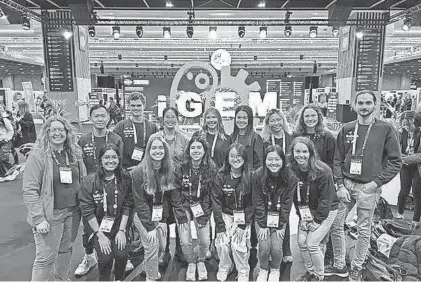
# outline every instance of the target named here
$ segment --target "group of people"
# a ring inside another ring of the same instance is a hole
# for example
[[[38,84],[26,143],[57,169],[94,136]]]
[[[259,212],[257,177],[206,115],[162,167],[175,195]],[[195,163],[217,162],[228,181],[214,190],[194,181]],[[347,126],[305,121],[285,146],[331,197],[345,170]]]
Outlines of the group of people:
[[[140,236],[144,251],[143,263],[147,281],[160,280],[159,266],[169,262],[169,224],[176,224],[175,254],[187,262],[186,281],[206,280],[208,275],[205,263],[211,244],[215,246],[219,261],[217,280],[225,281],[235,266],[238,273],[238,281],[248,281],[250,272],[254,267],[249,254],[257,254],[260,269],[256,281],[279,281],[281,260],[292,261],[290,242],[290,212],[293,204],[300,219],[298,225],[298,246],[307,271],[295,280],[302,281],[320,281],[331,275],[349,276],[351,280],[359,280],[369,245],[372,219],[382,186],[390,181],[400,170],[402,161],[396,131],[391,124],[375,119],[376,95],[371,91],[361,91],[355,97],[355,109],[359,119],[344,125],[336,138],[324,128],[322,112],[315,104],[304,105],[298,117],[295,129],[291,133],[283,113],[276,109],[268,110],[260,135],[254,129],[252,108],[242,105],[235,110],[234,131],[230,136],[226,134],[220,113],[216,108],[206,108],[201,129],[189,137],[178,127],[179,114],[176,108],[167,107],[163,113],[161,130],[153,123],[144,118],[145,95],[133,92],[128,99],[131,117],[118,122],[112,131],[107,130],[109,115],[104,105],[94,105],[89,112],[94,129],[76,141],[75,130],[64,117],[52,116],[44,124],[36,145],[27,162],[23,178],[23,196],[28,212],[28,221],[33,229],[36,251],[31,280],[44,281],[51,279],[66,280],[70,274],[70,261],[81,218],[83,223],[83,245],[86,253],[76,272],[83,274],[98,263],[100,280],[110,280],[113,261],[115,281],[124,279],[128,255],[127,229],[132,223]],[[349,273],[345,263],[345,246],[344,223],[347,212],[353,204],[357,204],[358,238],[355,253]],[[330,236],[333,247],[334,263],[330,266],[324,266],[324,246]],[[193,252],[191,228],[195,228],[199,244],[199,252]]]

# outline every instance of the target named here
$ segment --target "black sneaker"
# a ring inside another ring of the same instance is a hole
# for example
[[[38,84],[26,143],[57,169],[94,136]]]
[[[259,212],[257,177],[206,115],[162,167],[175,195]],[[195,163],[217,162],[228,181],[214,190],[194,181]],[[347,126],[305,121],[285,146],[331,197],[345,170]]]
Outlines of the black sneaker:
[[[324,275],[327,276],[331,276],[335,275],[341,277],[348,277],[349,275],[348,270],[347,272],[347,267],[345,266],[341,269],[334,266],[328,265],[326,267],[325,265]]]
[[[307,271],[306,273],[302,274],[295,279],[294,281],[297,282],[311,281],[311,280],[313,277],[313,275]]]
[[[312,274],[310,280],[307,281],[327,281],[323,278],[318,278],[317,276],[313,275]]]
[[[361,270],[358,270],[357,267],[352,268],[349,274],[349,281],[361,281]]]

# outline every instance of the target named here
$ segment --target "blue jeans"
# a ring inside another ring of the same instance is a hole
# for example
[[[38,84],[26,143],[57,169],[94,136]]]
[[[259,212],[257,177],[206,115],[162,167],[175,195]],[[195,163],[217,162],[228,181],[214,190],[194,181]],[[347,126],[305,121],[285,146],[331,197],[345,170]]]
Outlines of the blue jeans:
[[[333,257],[334,266],[342,270],[346,265],[345,261],[346,251],[346,244],[345,239],[344,224],[347,213],[347,203],[340,202],[338,206],[338,211],[331,228],[330,233],[332,243],[333,251]]]
[[[62,209],[55,209],[53,212],[53,218],[50,224],[50,231],[46,234],[40,234],[33,229],[33,231],[36,249],[36,253],[32,271],[32,281],[47,281],[51,280],[60,281],[69,281],[70,269],[71,264],[72,248],[78,232],[81,217],[81,213],[79,207],[73,207]]]
[[[283,258],[283,240],[278,238],[276,231],[276,228],[269,228],[269,234],[268,238],[264,241],[260,240],[258,241],[259,247],[258,253],[260,268],[265,270],[269,270],[269,258],[271,258],[271,263],[270,268],[275,269],[279,269],[281,264],[282,256]],[[256,222],[256,233],[259,234],[260,228]]]
[[[337,210],[332,210],[334,211],[330,211],[328,217],[324,220],[322,222],[318,228],[314,231],[305,230],[303,227],[303,223],[304,222],[300,221],[298,231],[298,244],[300,251],[300,253],[307,271],[315,275],[319,278],[324,278],[324,255],[322,251],[320,246],[322,241],[328,233],[337,214]]]

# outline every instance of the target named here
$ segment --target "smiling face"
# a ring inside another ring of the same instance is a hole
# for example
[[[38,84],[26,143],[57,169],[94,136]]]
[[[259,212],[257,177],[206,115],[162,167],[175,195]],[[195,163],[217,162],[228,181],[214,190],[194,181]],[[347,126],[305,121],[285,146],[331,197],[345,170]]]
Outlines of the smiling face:
[[[235,120],[236,124],[239,129],[243,129],[247,128],[248,124],[248,117],[246,112],[244,111],[239,111],[236,116]]]
[[[91,119],[93,126],[97,129],[105,129],[108,122],[109,117],[108,113],[106,109],[101,107],[93,111],[92,110]]]
[[[236,148],[232,148],[229,153],[229,163],[232,168],[239,169],[244,165],[244,161],[243,157],[241,157]]]
[[[135,117],[139,117],[143,115],[143,110],[144,112],[145,105],[143,104],[141,99],[136,99],[138,100],[131,100],[130,103],[130,108],[131,114]]]
[[[307,128],[313,128],[317,126],[318,122],[318,115],[316,111],[316,110],[309,108],[304,111],[303,116],[304,124],[305,124]]]
[[[362,94],[358,95],[356,100],[355,107],[357,114],[363,117],[367,117],[371,115],[374,111],[375,107],[374,97],[370,94],[366,93],[367,94]]]
[[[117,153],[114,150],[110,149],[111,150],[107,150],[101,158],[102,167],[103,167],[105,171],[109,171],[110,172],[114,171],[118,166],[119,162],[119,158]]]
[[[281,116],[277,113],[275,113],[271,115],[268,120],[268,125],[272,132],[280,132],[283,128],[283,120]]]
[[[283,163],[282,158],[278,155],[276,151],[272,151],[267,154],[266,161],[266,166],[272,173],[276,173],[279,172],[283,165]]]
[[[218,123],[218,119],[216,115],[212,112],[209,112],[206,116],[205,118],[206,122],[206,126],[210,129],[215,129],[217,127]]]
[[[295,160],[300,166],[304,166],[308,165],[308,163],[310,155],[308,147],[303,143],[298,142],[294,147],[293,154]]]
[[[205,151],[202,143],[200,142],[194,141],[190,146],[190,156],[192,160],[197,161],[201,161],[205,153]]]
[[[61,145],[64,144],[65,141],[67,136],[67,132],[63,124],[59,121],[53,121],[50,125],[48,132],[49,141],[53,144],[57,145]]]
[[[161,161],[165,156],[165,148],[163,143],[159,140],[154,140],[151,145],[150,151],[149,153],[152,160],[157,161]]]
[[[173,110],[168,110],[163,117],[163,121],[164,125],[167,129],[172,129],[176,126],[178,122],[177,117]]]

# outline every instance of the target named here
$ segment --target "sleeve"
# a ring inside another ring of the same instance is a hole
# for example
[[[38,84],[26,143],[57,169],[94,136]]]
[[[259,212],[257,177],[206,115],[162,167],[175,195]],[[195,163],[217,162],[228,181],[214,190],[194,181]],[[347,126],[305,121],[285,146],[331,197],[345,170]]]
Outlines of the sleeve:
[[[79,198],[83,219],[87,222],[93,218],[96,218],[95,212],[96,208],[94,198],[93,199],[94,179],[96,178],[90,177],[89,177],[85,179],[80,188]]]
[[[79,146],[79,148],[76,150],[80,151],[78,152],[77,161],[78,159],[79,174],[79,182],[82,184],[87,175],[87,172],[86,167],[83,160],[82,153],[83,155],[82,151]]]
[[[28,210],[28,216],[33,219],[34,224],[37,225],[45,220],[44,210],[40,196],[42,184],[42,180],[43,174],[45,168],[42,162],[42,160],[39,156],[34,154],[30,154],[26,164],[26,168],[23,175],[23,179],[22,190],[24,203]]]
[[[202,203],[202,207],[204,214],[204,215],[198,218],[197,219],[198,223],[202,225],[204,225],[209,221],[212,209],[211,203],[210,188],[212,187],[208,187],[204,192],[205,193],[203,197]]]
[[[146,193],[144,189],[143,181],[140,170],[135,170],[132,175],[132,189],[133,199],[135,210],[142,224],[148,232],[149,232],[155,229],[155,225],[151,220],[151,213],[150,208],[147,202]]]
[[[263,164],[264,148],[264,143],[262,137],[258,134],[256,132],[254,140],[254,144],[253,149],[254,149],[253,156],[254,154],[253,163],[253,169],[256,170]]]
[[[343,167],[346,155],[345,151],[344,134],[344,128],[343,126],[339,133],[336,141],[336,145],[334,157],[333,162],[333,170],[335,182],[338,184],[343,184]]]
[[[132,186],[132,179],[129,173],[128,174],[127,172],[123,174],[124,179],[123,182],[126,187],[125,188],[125,196],[123,200],[122,207],[122,215],[125,215],[130,216],[134,206],[133,200],[132,189],[131,184]]]
[[[211,190],[211,195],[212,209],[214,214],[214,218],[216,227],[216,233],[226,232],[225,223],[222,216],[222,187],[223,183],[222,182],[222,178],[218,175],[215,179],[214,185]]]
[[[174,208],[174,214],[179,224],[183,224],[187,222],[188,222],[185,209],[184,209],[182,200],[181,181],[178,172],[175,176],[175,180],[174,185],[176,189],[172,190],[171,191],[171,201],[172,205]]]
[[[378,176],[376,176],[373,180],[379,187],[391,181],[399,172],[401,168],[402,162],[400,150],[396,132],[394,128],[390,125],[388,133],[386,136],[385,145],[385,150],[384,155],[386,156],[387,162],[386,164]]]
[[[315,181],[318,181],[317,186],[317,190],[319,194],[318,197],[318,203],[317,208],[313,215],[314,221],[319,224],[328,217],[329,211],[330,213],[330,208],[332,203],[335,190],[333,182],[333,178],[331,173],[323,172],[323,176]]]
[[[259,174],[255,173],[252,178],[252,195],[253,201],[255,208],[255,219],[260,228],[266,228],[266,209],[265,196],[262,189],[260,179],[258,179],[258,175]]]
[[[243,195],[243,199],[245,210],[245,225],[238,225],[238,227],[244,230],[247,226],[251,225],[253,220],[255,211],[253,203],[252,194],[251,184],[250,182],[251,180],[249,176],[249,181],[244,197]]]
[[[333,172],[333,165],[336,147],[336,141],[333,135],[329,132],[328,131],[326,138],[326,163],[331,169]]]
[[[279,220],[279,224],[278,229],[282,229],[284,225],[285,224],[289,222],[290,213],[292,206],[294,195],[296,195],[295,191],[296,191],[298,181],[297,178],[290,176],[289,179],[288,187],[286,187],[281,204],[281,208]]]
[[[123,158],[124,144],[122,138],[123,137],[118,136],[118,138],[117,145],[120,153],[121,159]]]
[[[124,120],[119,122],[118,122],[116,126],[114,127],[113,132],[120,136],[123,140],[124,136],[124,131],[123,133],[124,129]]]

